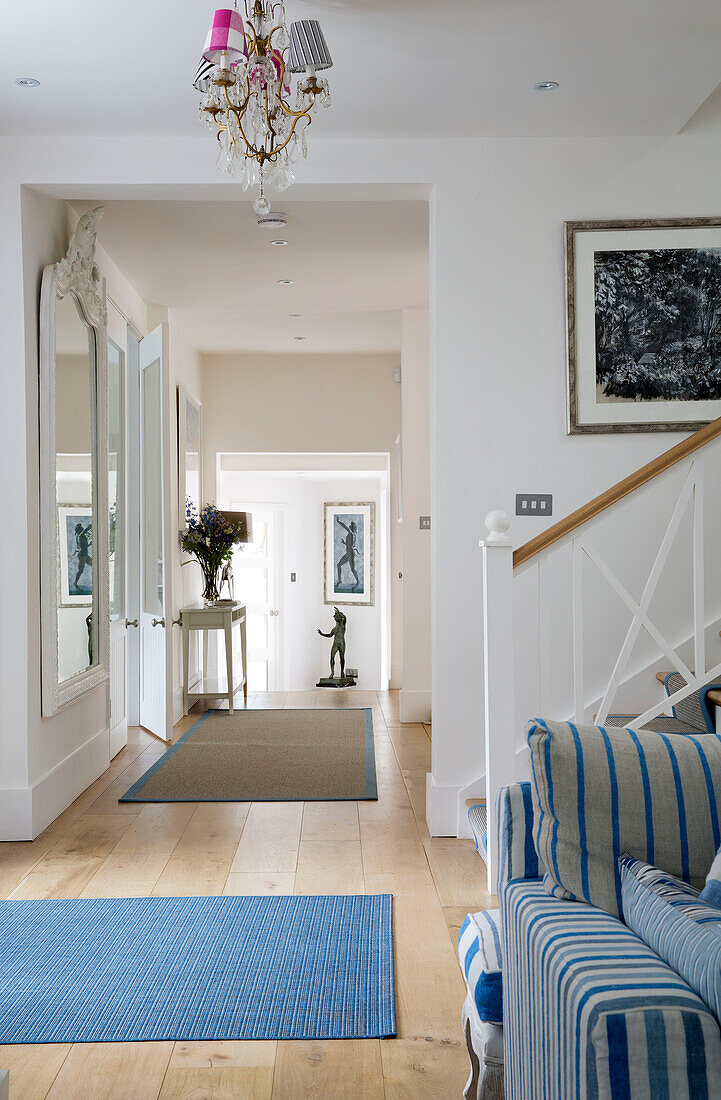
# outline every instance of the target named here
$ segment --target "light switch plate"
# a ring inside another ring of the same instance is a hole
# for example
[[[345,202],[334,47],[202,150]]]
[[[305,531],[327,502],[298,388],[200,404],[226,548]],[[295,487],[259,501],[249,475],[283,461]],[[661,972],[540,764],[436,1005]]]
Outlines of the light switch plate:
[[[431,530],[431,516],[419,516],[419,528],[422,530]]]
[[[523,516],[537,518],[545,518],[552,515],[552,501],[553,499],[551,494],[516,494],[516,516]]]
[[[290,581],[292,582],[296,582],[297,576],[298,575],[294,572],[293,571],[290,575]]]
[[[345,671],[345,675],[349,677],[356,679],[358,678],[358,670],[353,668],[346,667]]]

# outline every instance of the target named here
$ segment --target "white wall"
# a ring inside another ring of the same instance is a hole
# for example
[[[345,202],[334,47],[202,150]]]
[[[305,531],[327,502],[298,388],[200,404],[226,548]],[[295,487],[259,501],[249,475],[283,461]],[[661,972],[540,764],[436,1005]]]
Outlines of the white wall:
[[[431,715],[431,532],[419,528],[419,516],[431,514],[430,470],[430,409],[429,320],[426,310],[411,310],[403,312],[402,325],[402,493],[403,511],[402,532],[403,562],[403,684],[400,696],[400,716],[402,722],[430,721]]]
[[[401,387],[394,381],[393,372],[400,363],[397,355],[291,355],[287,356],[265,355],[232,356],[206,355],[202,358],[204,403],[204,454],[206,497],[212,501],[217,491],[213,482],[217,454],[238,452],[305,453],[394,453],[395,440],[401,428]],[[401,570],[401,539],[395,522],[391,526],[390,598],[392,683],[400,686],[402,675],[402,596],[398,574]],[[394,465],[391,461],[391,516],[395,510],[396,490]]]
[[[283,690],[302,691],[314,688],[320,676],[328,676],[330,642],[318,636],[317,628],[329,633],[333,625],[333,607],[324,603],[323,578],[323,502],[372,501],[376,504],[376,521],[380,520],[382,474],[371,479],[347,476],[325,480],[321,472],[301,478],[232,471],[219,473],[219,501],[224,508],[234,505],[268,505],[282,514],[282,574],[279,624],[282,631]],[[387,676],[383,667],[384,603],[387,599],[381,565],[383,548],[377,535],[375,560],[376,576],[376,599],[373,607],[341,606],[348,619],[346,665],[359,669],[358,689],[377,690],[387,687]],[[242,571],[236,569],[235,586],[237,598],[243,599]],[[290,582],[291,572],[296,574],[296,582]]]
[[[456,832],[459,790],[483,769],[480,550],[484,514],[493,507],[511,507],[516,490],[553,491],[556,516],[562,515],[668,447],[675,439],[664,434],[568,438],[565,433],[565,334],[563,220],[717,215],[721,168],[721,104],[712,104],[679,136],[668,139],[489,139],[476,142],[315,142],[308,160],[298,167],[297,197],[329,199],[327,186],[343,197],[431,197],[431,384],[433,600],[433,778],[429,803],[433,832]],[[25,392],[24,308],[21,291],[20,187],[24,183],[74,197],[237,197],[237,185],[217,174],[205,133],[194,139],[144,137],[102,139],[46,138],[4,140],[0,178],[0,208],[4,221],[0,242],[0,309],[4,410],[10,429],[0,437],[0,470],[14,469],[35,411]],[[26,703],[18,700],[18,685],[27,685],[24,609],[18,606],[19,582],[8,599],[0,653],[0,692],[15,735],[3,734],[4,759],[15,777],[23,775]],[[27,519],[25,472],[9,486],[8,501],[18,524]],[[248,392],[231,417],[224,418],[230,436],[254,431],[244,412],[254,404]],[[0,547],[1,576],[18,575],[12,543]],[[529,521],[511,532],[518,543],[536,533],[542,521]],[[294,423],[287,408],[278,420],[289,431]]]

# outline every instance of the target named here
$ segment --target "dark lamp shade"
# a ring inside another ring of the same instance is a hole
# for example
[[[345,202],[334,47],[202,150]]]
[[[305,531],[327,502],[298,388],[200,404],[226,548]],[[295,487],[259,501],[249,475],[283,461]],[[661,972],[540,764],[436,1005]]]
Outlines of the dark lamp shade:
[[[288,69],[293,73],[304,73],[309,66],[318,70],[330,68],[333,63],[330,53],[318,20],[312,19],[308,19],[292,22],[290,30],[290,44],[288,64]]]

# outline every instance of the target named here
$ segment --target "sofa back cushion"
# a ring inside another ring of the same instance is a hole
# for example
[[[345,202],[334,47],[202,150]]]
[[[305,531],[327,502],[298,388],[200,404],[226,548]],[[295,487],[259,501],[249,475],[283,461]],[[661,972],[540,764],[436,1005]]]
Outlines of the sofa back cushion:
[[[703,903],[694,889],[646,863],[623,856],[619,863],[625,924],[688,982],[717,1018],[721,1020],[721,911],[716,907]]]
[[[667,872],[700,889],[721,841],[719,814],[721,807],[721,738],[715,734],[679,735],[615,728],[587,727],[535,719],[529,724],[528,737],[533,769],[534,833],[537,851],[545,869],[544,885],[549,893],[562,898],[585,901],[619,917],[623,913],[618,861],[622,853],[663,867]]]

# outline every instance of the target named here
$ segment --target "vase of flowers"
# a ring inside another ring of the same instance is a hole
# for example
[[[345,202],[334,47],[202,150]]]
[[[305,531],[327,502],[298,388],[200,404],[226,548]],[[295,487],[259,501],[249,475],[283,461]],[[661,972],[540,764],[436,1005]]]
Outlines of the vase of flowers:
[[[204,584],[203,599],[206,605],[211,606],[219,600],[219,580],[222,567],[232,559],[233,548],[244,536],[244,529],[242,524],[229,518],[213,504],[207,504],[198,515],[192,502],[186,502],[186,529],[181,536],[181,548],[199,563],[203,576]]]

